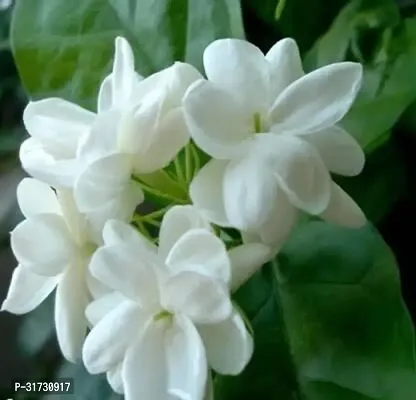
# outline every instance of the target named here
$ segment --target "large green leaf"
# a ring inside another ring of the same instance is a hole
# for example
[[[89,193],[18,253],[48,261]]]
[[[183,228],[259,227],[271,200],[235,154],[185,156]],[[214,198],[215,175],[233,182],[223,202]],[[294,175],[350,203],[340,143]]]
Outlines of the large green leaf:
[[[93,107],[100,80],[109,72],[113,53],[114,39],[117,35],[125,36],[133,46],[138,70],[142,75],[147,75],[165,67],[176,61],[184,60],[200,67],[202,60],[202,52],[207,44],[219,37],[244,37],[238,0],[99,0],[34,0],[28,1],[18,0],[15,7],[11,33],[12,45],[19,72],[25,87],[31,97],[59,96]]]
[[[410,400],[416,393],[415,338],[412,324],[401,297],[398,275],[394,259],[389,249],[373,228],[368,226],[360,230],[350,230],[315,221],[299,228],[285,246],[275,263],[254,276],[237,294],[237,298],[254,326],[255,352],[252,360],[245,371],[238,377],[216,377],[216,392],[220,400],[236,399],[333,400]]]

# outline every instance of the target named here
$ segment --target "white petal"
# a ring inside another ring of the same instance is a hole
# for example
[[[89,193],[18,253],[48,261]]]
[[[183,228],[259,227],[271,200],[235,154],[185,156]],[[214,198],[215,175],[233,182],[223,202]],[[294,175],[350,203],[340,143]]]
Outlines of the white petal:
[[[272,252],[269,246],[259,243],[247,243],[231,249],[228,253],[231,263],[232,272],[231,276],[230,289],[234,291],[244,284],[260,267],[272,258]]]
[[[221,39],[213,42],[205,49],[203,57],[205,71],[208,79],[220,87],[232,93],[236,100],[240,102],[244,108],[246,113],[251,114],[258,112],[263,113],[268,107],[269,67],[261,50],[247,41],[235,39]]]
[[[358,143],[353,137],[340,127],[334,126],[327,129],[305,135],[302,138],[316,148],[325,164],[329,170],[337,174],[347,176],[354,176],[359,174],[363,169],[365,162],[365,155],[362,149]]]
[[[172,325],[166,332],[165,341],[167,359],[168,375],[168,392],[176,399],[185,400],[202,399],[204,395],[207,381],[207,362],[204,347],[198,332],[192,323],[188,318],[181,316],[176,316]]]
[[[318,69],[293,82],[277,99],[272,108],[270,116],[274,125],[272,129],[278,132],[285,132],[299,134],[306,133],[327,128],[335,124],[344,116],[351,106],[360,88],[362,77],[362,68],[359,63],[343,62],[326,66]]]
[[[201,214],[205,216],[206,219],[220,226],[229,226],[230,224],[225,211],[223,189],[223,180],[228,161],[215,160],[211,160],[201,169],[191,182],[189,192],[193,203]]]
[[[68,361],[75,362],[81,357],[81,351],[87,329],[87,320],[85,316],[85,310],[89,300],[89,295],[84,276],[86,268],[85,263],[79,262],[73,264],[63,275],[57,287],[55,303],[55,322],[58,342],[63,355]]]
[[[72,187],[76,178],[80,171],[80,166],[76,159],[57,159],[47,153],[38,140],[34,138],[29,138],[24,141],[20,148],[19,157],[23,168],[32,176],[54,187]]]
[[[52,156],[67,157],[75,156],[78,144],[81,136],[90,126],[95,118],[95,114],[67,101],[57,98],[49,98],[38,101],[29,102],[23,114],[23,121],[27,130],[31,136],[39,140]]]
[[[227,287],[219,281],[198,273],[190,271],[185,271],[179,273],[168,280],[162,292],[162,304],[165,309],[173,313],[182,313],[190,318],[197,323],[210,323],[223,321],[231,314],[232,308]]]
[[[110,293],[113,292],[112,289],[97,279],[93,276],[92,275],[88,269],[86,276],[86,279],[87,285],[91,295],[92,299],[97,299]]]
[[[279,184],[274,174],[269,171],[266,165],[261,158],[248,157],[231,161],[226,168],[223,183],[223,193],[225,209],[227,213],[227,218],[232,225],[243,231],[255,230],[265,222],[269,217],[271,211],[274,207],[279,190]]]
[[[40,214],[20,223],[11,233],[11,246],[14,253],[19,262],[31,268],[33,272],[48,276],[60,274],[73,258],[77,256],[77,248],[71,237],[63,218],[55,214]]]
[[[84,215],[80,213],[75,202],[74,196],[72,190],[64,189],[58,189],[56,192],[57,196],[62,212],[65,221],[68,228],[71,233],[73,238],[79,243],[92,242],[91,238],[91,234],[87,219]]]
[[[126,350],[138,335],[149,317],[142,312],[135,304],[129,301],[125,301],[99,321],[97,325],[91,330],[86,339],[82,351],[83,361],[87,370],[92,374],[104,372],[116,366],[123,358]]]
[[[264,220],[264,222],[256,228],[242,233],[244,243],[261,243],[267,246],[271,250],[270,258],[274,257],[284,244],[296,223],[299,215],[299,211],[289,200],[286,194],[281,190],[279,190],[273,206],[270,211],[268,218]]]
[[[265,163],[278,180],[280,186],[286,193],[293,204],[306,212],[313,214],[317,214],[323,211],[327,206],[329,201],[330,187],[331,180],[328,171],[316,150],[306,142],[296,136],[284,135],[262,134],[256,136],[254,143],[256,147],[255,152],[256,159]]]
[[[173,274],[183,271],[192,270],[201,274],[205,274],[215,279],[218,279],[228,285],[231,277],[231,268],[227,250],[223,242],[214,234],[205,229],[192,229],[181,236],[177,242],[173,246],[166,259],[166,264]]]
[[[331,196],[329,204],[327,208],[320,216],[324,219],[330,222],[343,226],[351,228],[359,228],[365,225],[366,221],[366,218],[363,212],[351,197],[333,181],[331,189]]]
[[[152,173],[167,166],[176,156],[181,149],[186,145],[189,140],[189,134],[187,126],[185,122],[182,108],[175,108],[162,117],[161,121],[154,134],[151,142],[146,151],[137,156],[134,163],[135,171],[140,174]]]
[[[111,73],[105,77],[100,86],[97,102],[97,108],[98,114],[105,112],[111,109],[113,104],[112,103],[113,100],[112,73]]]
[[[163,323],[149,323],[143,332],[136,332],[136,343],[127,351],[125,360],[123,364],[122,375],[124,386],[125,398],[129,399],[170,400],[167,391],[167,376],[166,353],[164,344],[165,326]]]
[[[109,383],[109,384],[114,391],[119,394],[124,394],[124,390],[122,378],[122,363],[119,363],[118,365],[111,370],[107,372],[106,376]]]
[[[32,178],[24,178],[19,184],[17,188],[17,197],[20,209],[25,217],[29,218],[35,215],[43,213],[48,213],[61,214],[61,210],[55,193],[49,186],[44,183]]]
[[[74,195],[78,206],[81,212],[88,213],[98,211],[100,216],[99,221],[102,228],[107,220],[113,218],[123,220],[130,220],[137,205],[141,203],[144,199],[143,193],[138,185],[131,181],[131,163],[130,156],[125,154],[114,154],[98,160],[89,165],[80,176],[75,185]]]
[[[271,99],[274,101],[290,84],[304,75],[301,58],[297,44],[292,38],[287,38],[280,40],[270,49],[266,55],[266,59],[269,63],[271,92]]]
[[[176,243],[183,234],[192,229],[205,229],[210,231],[211,227],[207,220],[203,218],[201,213],[192,205],[187,205],[183,206],[174,206],[167,211],[163,218],[159,234],[159,241],[158,252],[161,257],[165,259],[175,243]]]
[[[136,74],[134,64],[134,55],[132,49],[127,40],[121,37],[117,37],[115,40],[115,52],[112,75],[112,104],[120,107],[127,103],[131,98],[137,85],[141,78]]]
[[[229,159],[243,152],[247,145],[247,140],[255,130],[254,121],[254,116],[245,112],[229,94],[223,90],[216,87],[209,81],[201,80],[193,84],[185,96],[183,102],[185,119],[192,137],[195,142],[203,151],[216,158],[221,159]]]
[[[140,234],[137,230],[130,225],[124,222],[117,220],[112,219],[107,221],[104,227],[103,232],[103,238],[106,245],[110,245],[125,244],[130,243],[138,248],[145,248],[146,250],[156,254],[157,252],[157,247],[151,242],[146,238]]]
[[[159,294],[156,273],[158,266],[158,260],[155,254],[148,252],[144,247],[136,247],[134,243],[124,243],[124,244],[104,246],[98,249],[91,258],[90,269],[92,275],[114,290],[119,291],[124,295],[134,300],[138,300],[150,306],[157,301]]]
[[[31,270],[20,265],[14,269],[7,296],[1,307],[1,311],[7,311],[14,314],[24,314],[33,310],[54,290],[59,279],[59,277],[46,277],[37,275],[30,271]]]
[[[97,115],[89,131],[82,139],[77,153],[77,157],[83,165],[87,165],[101,158],[111,154],[117,151],[117,140],[122,117],[121,111],[115,110],[110,110],[108,111]]]
[[[238,375],[243,370],[250,360],[253,353],[253,340],[246,327],[242,318],[238,312],[234,310],[230,318],[220,323],[216,324],[197,326],[202,338],[207,354],[208,363],[217,373],[225,375]]]
[[[127,299],[120,293],[114,291],[104,295],[88,304],[85,311],[86,316],[91,325],[96,325],[108,314]]]

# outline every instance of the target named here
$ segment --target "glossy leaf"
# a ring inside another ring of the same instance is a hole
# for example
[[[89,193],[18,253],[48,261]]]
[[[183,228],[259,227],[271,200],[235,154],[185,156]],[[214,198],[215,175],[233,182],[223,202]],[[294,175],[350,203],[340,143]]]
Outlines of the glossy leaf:
[[[15,8],[11,35],[14,54],[21,78],[31,98],[58,96],[93,107],[98,90],[98,84],[109,71],[111,67],[114,43],[114,38],[119,35],[126,37],[130,41],[135,53],[137,68],[141,75],[147,75],[165,67],[176,61],[184,60],[199,67],[202,62],[202,52],[207,44],[219,37],[244,37],[238,0],[215,0],[208,2],[201,0],[77,0],[68,2],[67,0],[33,0],[29,1],[18,0]]]
[[[410,318],[401,298],[399,280],[394,258],[389,249],[373,228],[368,226],[360,230],[350,230],[315,221],[299,228],[285,246],[274,265],[269,266],[251,279],[237,294],[241,307],[246,310],[255,331],[255,354],[247,369],[238,377],[217,377],[216,390],[219,399],[253,399],[352,400],[409,400],[416,392],[415,336]]]

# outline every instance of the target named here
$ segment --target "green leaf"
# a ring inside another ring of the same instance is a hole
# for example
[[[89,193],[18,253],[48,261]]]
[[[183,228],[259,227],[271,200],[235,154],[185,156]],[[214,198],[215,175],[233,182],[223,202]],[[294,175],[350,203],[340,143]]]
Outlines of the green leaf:
[[[416,392],[415,333],[409,316],[401,297],[398,273],[392,253],[374,229],[369,226],[359,230],[350,230],[315,221],[305,225],[295,232],[284,247],[275,264],[267,266],[249,281],[236,295],[242,308],[247,312],[255,331],[255,352],[252,360],[244,372],[238,377],[218,377],[215,382],[216,394],[220,400],[238,399],[355,400],[409,400]]]
[[[408,188],[405,160],[396,143],[388,131],[386,136],[381,136],[382,141],[387,136],[386,141],[375,149],[367,159],[365,167],[361,174],[353,178],[336,177],[335,179],[348,194],[354,199],[364,212],[369,220],[375,224],[380,222],[392,209],[397,202],[406,196]]]
[[[177,61],[184,60],[200,67],[204,48],[213,40],[222,37],[244,37],[239,0],[214,0],[207,2],[203,0],[76,0],[68,2],[67,0],[33,0],[29,1],[18,0],[15,7],[11,33],[12,45],[17,66],[24,85],[30,96],[34,98],[58,96],[93,108],[99,83],[110,70],[113,54],[114,38],[119,35],[126,37],[134,48],[137,70],[144,76],[163,68]]]

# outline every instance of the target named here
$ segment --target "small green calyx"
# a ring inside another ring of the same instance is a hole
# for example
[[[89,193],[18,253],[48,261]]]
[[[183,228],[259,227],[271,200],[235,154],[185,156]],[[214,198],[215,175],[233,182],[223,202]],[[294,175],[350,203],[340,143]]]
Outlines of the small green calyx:
[[[162,310],[153,317],[154,322],[156,322],[160,321],[164,319],[171,319],[173,316],[173,314],[166,310]]]

